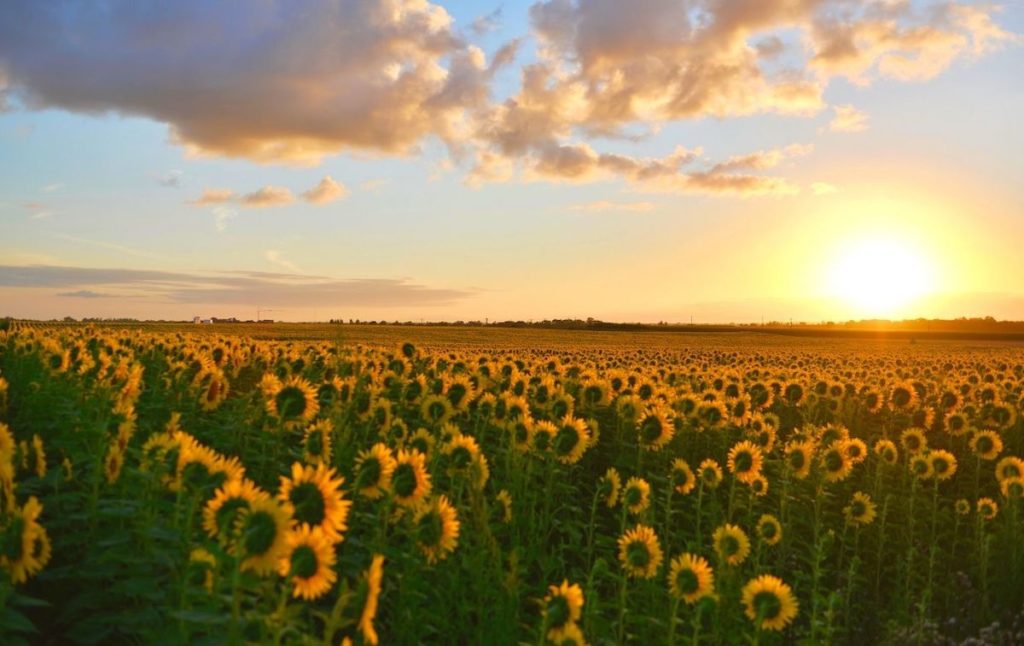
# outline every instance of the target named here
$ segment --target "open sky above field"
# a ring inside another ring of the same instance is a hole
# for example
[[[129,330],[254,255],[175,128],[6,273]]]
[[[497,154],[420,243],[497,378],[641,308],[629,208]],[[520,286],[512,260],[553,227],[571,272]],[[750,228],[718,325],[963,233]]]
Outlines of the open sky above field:
[[[341,318],[420,320],[582,318],[708,322],[978,316],[1024,319],[1024,127],[1024,3],[810,0],[561,0],[491,3],[413,0],[56,3],[36,0],[8,0],[0,4],[0,315],[36,318],[83,316],[155,318],[230,317],[298,320]]]

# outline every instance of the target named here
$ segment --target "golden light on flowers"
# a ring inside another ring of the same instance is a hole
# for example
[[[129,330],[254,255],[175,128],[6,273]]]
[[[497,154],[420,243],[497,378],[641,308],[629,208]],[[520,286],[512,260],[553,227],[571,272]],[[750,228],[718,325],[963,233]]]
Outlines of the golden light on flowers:
[[[668,577],[668,585],[670,593],[688,604],[692,604],[707,596],[714,595],[714,577],[713,570],[704,557],[687,553],[678,556],[671,561]]]
[[[853,470],[853,463],[847,455],[842,442],[837,442],[826,448],[821,455],[819,461],[820,467],[826,481],[831,482],[839,482],[847,478]]]
[[[674,426],[667,413],[657,408],[650,408],[644,413],[637,426],[639,441],[642,448],[653,451],[663,448],[672,438],[674,434]]]
[[[675,458],[671,464],[669,478],[675,492],[685,495],[691,492],[697,485],[697,480],[695,475],[686,461],[680,458]]]
[[[16,584],[22,583],[43,569],[49,560],[51,553],[50,540],[45,528],[37,521],[44,508],[34,495],[22,506],[11,509],[0,517],[0,566],[7,571],[11,581]]]
[[[651,578],[655,576],[663,558],[657,535],[653,528],[639,523],[633,528],[626,531],[618,540],[619,552],[619,559],[627,575],[633,578]]]
[[[330,464],[332,455],[333,433],[333,423],[327,419],[322,419],[305,428],[303,440],[303,459],[309,464]]]
[[[725,524],[714,531],[712,537],[714,548],[721,562],[730,565],[739,565],[746,559],[750,551],[750,543],[746,533],[741,528],[732,524]]]
[[[316,416],[319,410],[319,405],[315,390],[310,382],[299,376],[293,375],[283,382],[275,381],[269,382],[269,386],[264,389],[267,413],[272,417],[278,419],[287,428],[292,428],[311,422]]]
[[[650,486],[648,482],[641,478],[635,476],[628,479],[621,492],[622,503],[631,514],[638,514],[645,510],[650,503]]]
[[[188,568],[188,579],[191,584],[203,587],[208,592],[212,592],[214,584],[214,572],[217,564],[215,556],[204,548],[194,548],[190,554]]]
[[[281,477],[278,499],[284,504],[289,505],[296,524],[322,528],[325,536],[336,542],[342,541],[347,525],[347,518],[352,502],[344,499],[341,487],[344,481],[344,477],[336,475],[334,469],[321,464],[314,467],[296,462],[291,467],[291,477]]]
[[[767,545],[777,545],[782,539],[782,526],[780,522],[774,515],[769,514],[765,514],[760,517],[756,526],[756,531],[758,536],[763,543]]]
[[[235,528],[240,514],[249,509],[252,501],[257,500],[266,500],[270,496],[250,481],[245,479],[227,481],[205,505],[203,513],[203,528],[211,538],[217,538],[228,537]]]
[[[563,417],[559,423],[558,429],[553,440],[553,448],[556,459],[563,464],[574,464],[579,461],[588,447],[590,436],[590,430],[584,419],[568,414]]]
[[[799,605],[790,587],[776,576],[764,574],[748,582],[741,591],[741,598],[745,614],[761,630],[781,631],[796,617]]]
[[[787,444],[785,449],[786,455],[786,463],[791,472],[796,478],[801,479],[806,478],[810,473],[814,455],[815,445],[814,440],[792,440]]]
[[[354,485],[358,493],[363,497],[374,500],[379,498],[391,488],[392,479],[397,463],[389,448],[384,443],[378,443],[369,449],[359,452],[355,462],[355,478]]]
[[[734,445],[728,453],[727,465],[731,473],[741,482],[750,483],[759,475],[763,461],[763,456],[759,446],[749,441],[741,441]]]
[[[892,317],[918,298],[932,290],[935,278],[931,262],[920,249],[911,242],[891,237],[869,237],[849,242],[832,254],[833,264],[827,271],[826,288],[830,294],[846,302],[853,318]]]
[[[999,508],[998,504],[990,498],[986,497],[982,497],[977,500],[976,507],[978,513],[984,520],[992,520],[997,516]]]
[[[248,509],[244,509],[238,518],[235,533],[235,549],[242,560],[241,570],[251,570],[260,575],[268,574],[276,569],[282,556],[288,548],[287,537],[293,524],[288,508],[271,498],[250,501]]]
[[[900,436],[900,442],[904,450],[908,453],[915,454],[925,450],[928,444],[924,431],[919,428],[908,428],[903,431]]]
[[[850,502],[843,511],[847,523],[858,525],[867,525],[873,522],[876,515],[876,506],[869,495],[859,491],[854,493]]]
[[[359,621],[358,626],[366,644],[375,645],[379,643],[379,638],[374,625],[379,599],[382,589],[384,555],[374,554],[370,566],[363,575],[362,581],[366,588],[366,595]]]
[[[413,520],[413,525],[418,546],[427,558],[428,563],[433,564],[446,558],[457,546],[460,530],[456,509],[452,506],[447,497],[442,495],[436,498],[431,502],[422,505],[416,510]]]
[[[718,462],[713,459],[709,458],[701,462],[698,469],[699,477],[703,486],[708,489],[714,489],[718,487],[722,481],[723,477],[723,472]]]
[[[621,477],[618,471],[614,468],[609,468],[603,477],[599,480],[598,487],[598,494],[603,500],[606,506],[610,508],[616,505],[619,497],[621,486]]]
[[[430,494],[432,487],[430,477],[425,465],[425,456],[417,450],[398,450],[396,458],[396,464],[392,477],[392,490],[395,501],[400,505],[408,507],[414,506]]]
[[[978,458],[982,460],[995,460],[1003,450],[1003,442],[1001,437],[997,432],[990,430],[979,430],[972,435],[969,445],[971,449]]]
[[[950,452],[945,450],[937,449],[929,452],[927,457],[929,461],[932,474],[939,480],[947,480],[953,477],[957,470],[957,462],[956,457]]]
[[[328,592],[338,577],[334,569],[336,558],[333,540],[320,527],[303,524],[286,534],[286,548],[278,565],[278,573],[291,582],[294,597],[309,600],[316,599]]]
[[[563,580],[562,584],[549,586],[547,595],[544,599],[543,613],[544,623],[547,628],[546,638],[558,644],[565,639],[572,626],[575,626],[582,616],[582,608],[584,604],[584,596],[582,590],[578,584],[569,584],[568,580]]]

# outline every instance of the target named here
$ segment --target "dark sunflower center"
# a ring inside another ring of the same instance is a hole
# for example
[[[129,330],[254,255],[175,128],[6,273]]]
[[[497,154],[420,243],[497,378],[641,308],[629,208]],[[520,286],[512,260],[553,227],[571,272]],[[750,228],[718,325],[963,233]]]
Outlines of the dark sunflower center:
[[[441,517],[437,513],[432,511],[424,515],[420,520],[418,526],[418,535],[420,542],[426,545],[437,545],[440,541],[443,534],[443,523]]]
[[[603,393],[599,386],[591,385],[584,390],[584,400],[591,404],[595,404],[602,399]]]
[[[435,420],[441,419],[444,415],[445,411],[445,407],[443,403],[439,401],[434,401],[428,407],[427,412],[430,419]]]
[[[248,514],[243,530],[242,542],[247,555],[260,555],[268,551],[273,544],[278,530],[275,520],[269,513],[261,511]]]
[[[627,561],[632,567],[642,568],[647,566],[650,561],[650,554],[646,545],[642,542],[637,541],[630,544],[627,549]]]
[[[789,459],[789,463],[792,468],[798,470],[804,467],[806,463],[806,457],[803,451],[797,450],[790,454]]]
[[[19,516],[15,516],[13,521],[4,534],[0,546],[3,555],[13,562],[17,561],[23,556],[23,539],[22,535],[25,529],[25,524],[24,519]]]
[[[551,438],[548,432],[539,432],[535,434],[534,440],[534,444],[537,449],[541,451],[544,451],[548,449],[551,442]]]
[[[293,487],[289,494],[289,499],[295,510],[294,517],[299,522],[315,526],[320,524],[325,519],[325,503],[322,492],[313,482],[303,482]]]
[[[293,386],[286,386],[275,396],[275,402],[279,415],[283,419],[289,419],[301,417],[306,408],[306,401],[304,392],[300,388]]]
[[[734,463],[738,472],[742,473],[750,470],[753,465],[753,458],[752,454],[746,451],[740,451],[735,457]]]
[[[676,577],[676,585],[680,592],[684,594],[691,594],[695,592],[699,589],[699,579],[696,574],[692,569],[687,568],[679,571]]]
[[[625,492],[623,497],[628,506],[632,507],[641,504],[643,499],[643,493],[639,487],[630,487]]]
[[[654,442],[660,438],[662,434],[662,426],[660,420],[654,417],[648,417],[643,422],[641,426],[641,434],[645,441],[649,443]]]
[[[555,595],[548,603],[546,609],[546,614],[548,621],[549,628],[558,628],[566,624],[570,617],[570,609],[567,599],[561,595]]]
[[[689,481],[689,477],[686,471],[679,469],[675,469],[672,474],[672,482],[674,486],[678,487],[682,487],[686,485]]]
[[[992,450],[993,444],[991,438],[986,435],[980,435],[977,440],[976,445],[980,453],[987,453]]]
[[[472,461],[473,456],[470,450],[463,446],[456,446],[451,453],[451,457],[452,465],[457,469],[464,469],[468,467]]]
[[[766,523],[762,525],[761,532],[762,536],[767,539],[773,539],[777,534],[777,529],[774,523],[770,522],[766,522]]]
[[[723,553],[727,556],[732,556],[738,553],[740,549],[740,544],[737,538],[731,534],[725,534],[720,541],[720,546]]]
[[[404,463],[397,466],[394,473],[392,483],[396,494],[401,497],[407,497],[412,495],[416,489],[417,483],[415,468],[410,464]]]
[[[318,560],[315,552],[309,545],[301,545],[293,550],[290,559],[290,570],[292,575],[303,579],[307,579],[313,576],[318,570]]]
[[[766,620],[770,620],[778,616],[781,611],[782,607],[781,601],[773,592],[763,591],[758,593],[754,596],[753,603],[754,609],[761,618]]]
[[[306,449],[309,454],[314,456],[318,456],[322,454],[324,446],[323,437],[319,431],[314,431],[306,438]]]
[[[220,533],[228,533],[234,525],[240,512],[245,509],[249,509],[249,503],[246,499],[239,497],[234,497],[225,501],[217,511],[215,515],[215,522]]]
[[[361,489],[374,486],[379,482],[382,471],[380,462],[375,458],[370,458],[363,462],[360,468],[356,486]]]
[[[866,511],[866,507],[864,503],[860,501],[854,501],[851,506],[851,510],[852,514],[855,518],[861,518],[865,515]]]
[[[566,455],[572,452],[575,448],[579,440],[579,436],[577,430],[571,426],[563,426],[557,434],[554,442],[556,452],[560,455]]]
[[[841,455],[835,451],[830,451],[825,458],[825,465],[828,471],[835,472],[842,470],[843,466],[843,460]]]

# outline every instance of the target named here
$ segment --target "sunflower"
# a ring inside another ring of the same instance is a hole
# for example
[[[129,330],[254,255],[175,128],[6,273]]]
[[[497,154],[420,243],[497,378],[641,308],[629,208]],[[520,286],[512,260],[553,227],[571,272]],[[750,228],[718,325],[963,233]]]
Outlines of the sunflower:
[[[734,445],[728,453],[727,465],[730,471],[740,482],[751,483],[760,473],[763,461],[763,457],[760,447],[749,441],[741,441]]]
[[[998,505],[992,498],[984,497],[977,500],[976,509],[983,519],[988,520],[993,520],[998,513]]]
[[[948,451],[942,450],[933,450],[928,453],[928,458],[933,476],[939,480],[947,480],[953,477],[957,470],[957,461],[955,456]]]
[[[992,460],[996,459],[1003,449],[1003,443],[999,434],[992,430],[979,430],[974,432],[969,443],[970,448],[979,459],[986,460]]]
[[[336,558],[333,539],[318,526],[303,524],[286,534],[286,548],[278,564],[278,573],[283,577],[287,577],[293,585],[293,597],[300,597],[307,600],[313,600],[328,592],[336,580],[338,576],[333,568]]]
[[[370,567],[365,572],[363,577],[366,587],[366,598],[364,602],[358,625],[359,629],[363,636],[365,643],[375,645],[379,643],[379,638],[373,623],[377,610],[379,597],[382,589],[383,568],[384,556],[376,553],[372,559]]]
[[[664,447],[672,438],[675,432],[673,424],[666,412],[658,408],[651,408],[644,413],[637,426],[640,446],[645,450],[656,451]]]
[[[566,414],[561,421],[557,432],[554,437],[553,446],[556,459],[563,464],[574,464],[578,462],[588,447],[590,435],[590,430],[586,422],[582,419],[574,417],[570,414]]]
[[[281,421],[285,428],[293,428],[311,422],[319,411],[319,405],[316,392],[311,383],[299,376],[293,375],[283,382],[277,381],[270,384],[264,391],[266,398],[266,410],[269,415]]]
[[[1003,480],[1007,478],[1018,477],[1024,476],[1024,460],[1014,456],[1006,456],[997,462],[995,468],[995,475],[997,480]]]
[[[684,553],[672,560],[668,577],[668,587],[671,594],[688,604],[692,604],[707,596],[714,595],[714,576],[712,568],[703,557],[688,553]]]
[[[722,481],[723,477],[722,469],[714,459],[708,458],[701,462],[698,468],[698,473],[701,481],[704,487],[710,489],[716,489]]]
[[[216,566],[216,560],[213,554],[203,548],[194,548],[190,554],[187,572],[188,579],[191,584],[201,586],[207,590],[207,592],[212,592],[214,583],[214,573]]]
[[[839,482],[847,478],[852,471],[853,466],[852,462],[847,455],[843,447],[844,442],[839,442],[827,447],[820,457],[819,462],[824,474],[825,480],[829,482]]]
[[[628,479],[622,491],[622,500],[623,504],[631,514],[638,514],[644,511],[650,505],[650,486],[647,481],[641,478],[635,476]]]
[[[417,451],[428,457],[432,455],[433,450],[436,443],[436,439],[427,429],[420,427],[404,442],[405,446]]]
[[[923,480],[930,478],[934,475],[932,464],[927,455],[923,453],[919,453],[912,456],[908,464],[909,471],[918,479]]]
[[[273,498],[251,500],[247,509],[242,509],[236,523],[235,534],[237,538],[236,549],[242,560],[241,567],[242,571],[251,570],[260,575],[268,574],[278,566],[280,558],[288,549],[287,536],[293,525],[290,509]]]
[[[765,545],[775,545],[781,541],[782,537],[782,527],[780,522],[774,515],[768,514],[764,514],[760,518],[756,526],[756,531],[759,538]]]
[[[0,566],[7,570],[13,584],[22,583],[43,569],[49,560],[51,553],[50,541],[45,528],[37,521],[44,508],[35,496],[31,496],[22,507],[14,507],[0,522]]]
[[[956,436],[964,435],[970,428],[967,416],[960,411],[953,411],[946,414],[943,420],[943,427],[947,433]]]
[[[614,468],[609,468],[603,477],[599,480],[598,487],[598,493],[605,502],[606,506],[610,508],[615,506],[618,500],[621,487],[621,477],[618,471]]]
[[[454,413],[451,403],[448,399],[440,395],[430,395],[423,398],[420,408],[420,412],[423,419],[428,425],[439,426],[449,420]]]
[[[459,536],[460,526],[455,508],[451,505],[446,497],[442,495],[436,498],[432,502],[419,506],[413,519],[419,549],[426,555],[428,564],[433,564],[440,560],[444,560],[456,548]]]
[[[230,384],[222,371],[218,368],[200,371],[194,379],[192,385],[199,393],[199,401],[203,411],[215,411],[226,399],[230,390]]]
[[[632,529],[626,531],[618,540],[619,552],[619,558],[628,576],[636,578],[650,578],[655,576],[662,560],[662,553],[655,530],[645,525],[639,524]]]
[[[676,492],[683,495],[690,493],[697,485],[696,477],[686,461],[680,458],[676,458],[671,464],[669,476],[670,481]]]
[[[355,470],[356,474],[354,486],[359,494],[369,499],[374,500],[379,498],[391,488],[392,476],[396,466],[396,462],[389,448],[384,443],[377,443],[370,449],[361,451],[358,455],[355,462]]]
[[[793,440],[788,443],[785,448],[787,464],[793,475],[799,479],[805,479],[809,474],[811,469],[815,447],[815,441],[809,440]]]
[[[798,610],[798,603],[792,592],[791,588],[780,579],[772,575],[764,574],[748,582],[742,589],[741,596],[746,616],[753,621],[759,630],[768,630],[781,631],[796,617]]]
[[[999,481],[1001,494],[1006,498],[1010,500],[1015,499],[1024,498],[1024,477],[1018,476],[1005,478]]]
[[[730,524],[726,524],[717,528],[712,535],[714,547],[721,561],[729,565],[740,565],[750,553],[750,543],[746,534],[740,527]]]
[[[766,495],[768,490],[769,484],[768,479],[761,474],[757,474],[753,479],[746,483],[749,487],[751,492],[756,496],[761,497]]]
[[[844,515],[848,524],[861,525],[866,525],[871,524],[876,516],[876,506],[869,495],[859,491],[854,493],[850,502],[843,510]]]
[[[923,430],[915,427],[916,428],[909,428],[903,431],[900,436],[900,442],[904,450],[910,454],[915,454],[923,451],[927,449],[927,439]]]
[[[584,603],[584,596],[582,590],[578,584],[570,585],[566,579],[559,586],[551,585],[548,589],[548,595],[543,599],[544,606],[543,613],[545,626],[547,627],[547,639],[559,644],[565,639],[567,630],[570,626],[574,626],[580,620]]]
[[[321,464],[314,467],[296,462],[292,464],[291,477],[281,477],[278,498],[282,503],[290,506],[293,517],[297,524],[321,528],[325,536],[335,542],[340,542],[347,527],[346,522],[352,502],[344,499],[341,488],[345,478],[336,474],[334,469]]]
[[[303,442],[303,459],[310,464],[330,464],[332,453],[333,423],[327,419],[323,419],[305,428]]]
[[[105,478],[108,484],[113,484],[119,479],[124,460],[123,451],[116,442],[111,444],[104,458],[104,472]]]
[[[891,408],[896,411],[906,412],[912,410],[916,405],[918,401],[917,391],[911,383],[903,382],[893,386],[889,394],[888,403]]]
[[[873,452],[884,462],[892,466],[897,463],[899,456],[898,450],[895,443],[887,439],[880,439],[873,445]]]
[[[843,445],[847,457],[853,465],[859,464],[865,460],[867,456],[867,448],[865,442],[858,438],[852,438],[845,441]]]
[[[392,490],[396,502],[400,505],[406,507],[413,507],[429,495],[432,487],[429,473],[425,465],[425,455],[415,450],[403,450],[398,451],[396,458],[396,465],[392,477]]]
[[[496,494],[495,499],[498,504],[498,520],[506,525],[511,522],[513,515],[513,507],[511,494],[506,489],[502,489]]]
[[[247,479],[241,479],[226,482],[205,505],[203,513],[203,528],[211,538],[226,538],[231,530],[235,528],[240,514],[249,509],[252,501],[269,499],[269,495]]]
[[[957,514],[962,515],[966,515],[971,511],[971,506],[968,500],[963,498],[961,498],[955,501],[954,508]]]
[[[532,425],[532,429],[529,440],[531,449],[535,454],[543,456],[547,454],[551,451],[554,439],[558,431],[558,427],[552,422],[545,420],[539,420]]]

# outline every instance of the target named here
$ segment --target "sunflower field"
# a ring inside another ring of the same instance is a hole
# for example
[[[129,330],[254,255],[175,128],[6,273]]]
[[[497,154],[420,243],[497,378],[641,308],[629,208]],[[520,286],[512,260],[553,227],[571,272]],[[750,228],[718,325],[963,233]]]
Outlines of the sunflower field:
[[[723,344],[684,334],[675,343],[585,344],[568,334],[545,346],[516,343],[517,330],[502,331],[506,343],[449,345],[414,329],[396,330],[394,340],[364,344],[326,339],[256,339],[243,329],[228,332],[17,323],[0,332],[0,637],[3,643],[645,644],[1024,643],[1024,351],[1017,345],[767,343],[739,335]]]

